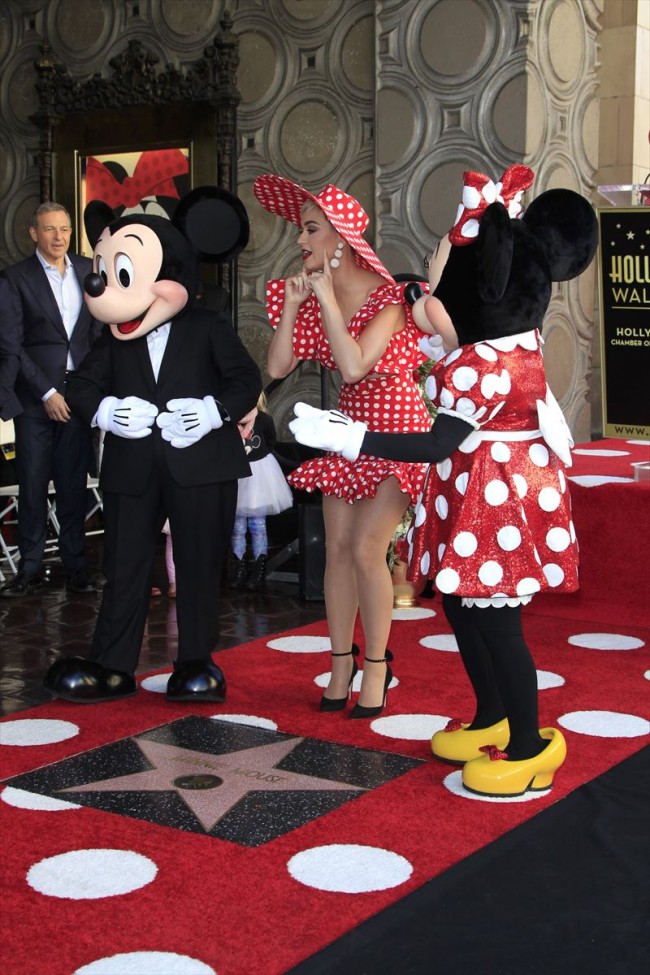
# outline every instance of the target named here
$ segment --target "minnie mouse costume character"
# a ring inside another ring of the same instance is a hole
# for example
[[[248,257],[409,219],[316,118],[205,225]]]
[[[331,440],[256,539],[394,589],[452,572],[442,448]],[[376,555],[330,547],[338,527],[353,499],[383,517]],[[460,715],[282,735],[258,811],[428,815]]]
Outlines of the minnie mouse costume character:
[[[137,692],[135,678],[149,603],[155,547],[166,518],[170,521],[177,574],[178,653],[166,692],[170,700],[224,701],[226,680],[211,658],[218,636],[218,596],[223,559],[228,549],[235,514],[238,480],[251,474],[236,423],[254,408],[261,390],[261,373],[235,333],[227,316],[191,307],[198,290],[198,259],[224,261],[238,253],[248,241],[248,215],[237,197],[217,187],[199,187],[180,200],[173,219],[137,214],[114,219],[113,210],[98,200],[87,205],[84,215],[87,234],[94,248],[93,271],[84,281],[85,299],[93,315],[107,325],[67,389],[71,407],[80,417],[106,432],[100,475],[104,515],[104,571],[107,578],[89,658],[73,657],[57,661],[49,668],[43,684],[57,696],[81,704],[117,699]]]
[[[463,200],[455,226],[440,243],[430,265],[430,294],[420,296],[414,304],[414,320],[443,340],[442,354],[427,382],[427,393],[438,409],[430,434],[376,435],[336,411],[324,412],[299,403],[290,428],[300,442],[355,457],[358,452],[432,464],[409,533],[411,578],[434,578],[476,698],[476,711],[470,723],[455,720],[431,739],[434,755],[461,765],[464,788],[484,795],[511,796],[548,788],[566,756],[566,742],[557,728],[538,728],[537,672],[522,630],[521,609],[536,592],[576,590],[578,555],[565,470],[570,463],[570,432],[547,384],[543,365],[541,327],[551,296],[552,282],[575,278],[590,264],[597,246],[597,221],[589,203],[572,191],[557,188],[539,195],[518,220],[521,194],[534,180],[531,169],[514,165],[496,184],[480,173],[466,173]]]

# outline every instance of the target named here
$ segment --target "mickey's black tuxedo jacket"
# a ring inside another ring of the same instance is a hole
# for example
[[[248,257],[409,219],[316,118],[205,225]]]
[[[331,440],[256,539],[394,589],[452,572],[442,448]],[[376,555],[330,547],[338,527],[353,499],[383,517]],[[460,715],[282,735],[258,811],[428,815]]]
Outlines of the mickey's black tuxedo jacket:
[[[91,348],[94,339],[100,334],[101,325],[92,318],[84,300],[70,339],[67,334],[47,276],[36,254],[30,257],[5,269],[2,273],[13,293],[13,298],[0,313],[2,325],[12,340],[21,346],[20,366],[15,386],[15,392],[22,406],[25,416],[44,416],[42,396],[52,388],[64,394],[68,354],[69,350],[76,369]],[[68,254],[83,294],[83,280],[92,269],[92,260],[73,254]]]
[[[155,404],[161,413],[166,410],[168,401],[177,398],[214,396],[225,419],[223,427],[209,433],[192,446],[177,449],[162,439],[161,432],[154,422],[151,436],[132,440],[106,433],[99,485],[107,491],[138,495],[143,492],[154,464],[161,458],[176,484],[183,487],[222,482],[247,476],[251,473],[236,422],[256,405],[262,387],[260,371],[231,326],[228,316],[201,309],[183,310],[172,322],[157,381],[153,372],[146,337],[123,341],[115,339],[107,327],[81,366],[69,380],[66,397],[73,411],[88,423],[92,421],[103,398],[111,395],[121,399],[134,395]]]

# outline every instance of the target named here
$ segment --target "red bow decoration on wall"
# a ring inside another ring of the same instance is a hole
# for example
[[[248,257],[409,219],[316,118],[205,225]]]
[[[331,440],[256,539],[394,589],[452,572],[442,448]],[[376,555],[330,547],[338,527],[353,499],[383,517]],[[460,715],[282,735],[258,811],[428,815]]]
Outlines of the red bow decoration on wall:
[[[105,165],[94,157],[88,157],[86,171],[86,202],[98,199],[103,201],[114,210],[121,206],[128,208],[136,206],[143,198],[153,196],[163,196],[179,199],[179,194],[173,181],[174,177],[187,174],[189,170],[187,159],[179,149],[145,151],[141,154],[136,164],[133,176],[128,176],[120,183]]]
[[[464,174],[464,186],[462,200],[458,210],[455,223],[449,234],[450,242],[455,245],[467,245],[478,235],[480,219],[485,209],[493,202],[500,202],[506,207],[511,218],[517,217],[522,210],[521,201],[524,192],[533,182],[535,173],[529,168],[519,163],[508,168],[503,174],[500,181],[495,183],[485,174],[467,170]]]

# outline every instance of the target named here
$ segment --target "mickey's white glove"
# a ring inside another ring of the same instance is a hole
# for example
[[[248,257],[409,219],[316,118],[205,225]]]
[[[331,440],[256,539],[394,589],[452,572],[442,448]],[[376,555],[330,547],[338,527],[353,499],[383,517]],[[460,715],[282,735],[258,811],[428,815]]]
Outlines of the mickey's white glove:
[[[202,399],[194,398],[180,398],[167,401],[167,409],[171,412],[163,412],[158,415],[156,422],[162,433],[162,438],[170,443],[172,447],[183,448],[196,444],[200,439],[213,430],[218,429],[224,424],[214,397],[208,395]]]
[[[435,334],[427,334],[422,337],[419,342],[419,347],[422,353],[432,360],[437,363],[447,354],[444,349],[442,336]]]
[[[158,413],[158,408],[153,404],[136,396],[129,396],[123,399],[119,399],[114,396],[108,396],[101,400],[95,419],[97,425],[100,429],[126,439],[140,439],[150,435],[152,427]]]
[[[289,428],[298,442],[308,446],[341,454],[349,461],[355,461],[358,457],[367,428],[366,424],[351,419],[344,414],[335,410],[325,411],[314,408],[305,403],[299,402],[294,407],[295,419],[289,423]]]

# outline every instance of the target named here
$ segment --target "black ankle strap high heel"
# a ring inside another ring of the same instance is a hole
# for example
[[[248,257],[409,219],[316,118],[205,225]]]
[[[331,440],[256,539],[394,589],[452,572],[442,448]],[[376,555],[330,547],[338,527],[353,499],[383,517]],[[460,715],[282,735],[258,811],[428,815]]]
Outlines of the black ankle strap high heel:
[[[331,699],[323,695],[320,702],[320,710],[323,712],[332,712],[344,709],[348,700],[350,699],[352,691],[352,685],[355,677],[358,672],[358,665],[355,658],[359,655],[359,647],[353,643],[351,650],[345,653],[332,653],[331,657],[342,657],[353,656],[353,662],[352,672],[348,686],[348,693],[344,698]]]
[[[387,692],[390,684],[393,677],[393,673],[389,663],[393,661],[393,656],[390,650],[387,649],[383,658],[371,658],[365,657],[364,664],[368,662],[373,663],[387,663],[386,674],[381,705],[374,707],[364,707],[357,703],[350,714],[350,718],[360,719],[376,717],[382,712],[386,704],[387,698]]]

